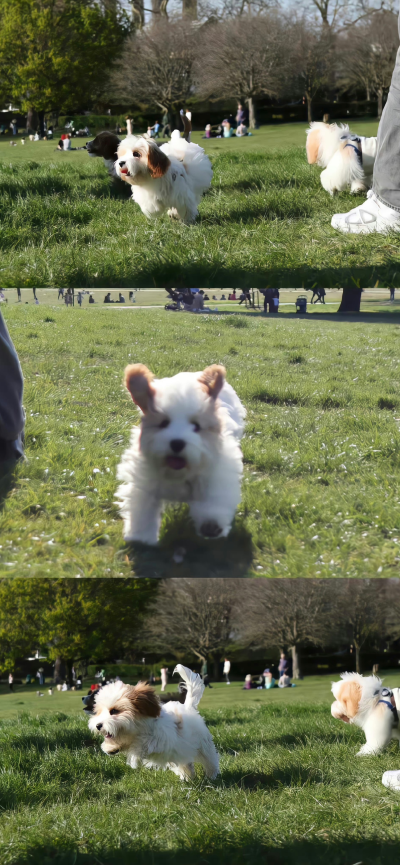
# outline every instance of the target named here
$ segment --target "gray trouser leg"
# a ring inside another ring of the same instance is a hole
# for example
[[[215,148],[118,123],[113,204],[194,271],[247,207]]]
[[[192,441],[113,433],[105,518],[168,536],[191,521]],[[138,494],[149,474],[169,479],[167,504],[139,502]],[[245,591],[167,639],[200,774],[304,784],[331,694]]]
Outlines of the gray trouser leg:
[[[400,49],[399,49],[393,74],[387,102],[383,111],[378,131],[377,154],[374,167],[373,184],[373,191],[384,204],[400,212]]]
[[[22,403],[23,391],[23,377],[17,354],[10,337],[3,318],[0,311],[0,459],[8,458],[13,454],[19,456],[23,454],[23,436],[25,417]]]

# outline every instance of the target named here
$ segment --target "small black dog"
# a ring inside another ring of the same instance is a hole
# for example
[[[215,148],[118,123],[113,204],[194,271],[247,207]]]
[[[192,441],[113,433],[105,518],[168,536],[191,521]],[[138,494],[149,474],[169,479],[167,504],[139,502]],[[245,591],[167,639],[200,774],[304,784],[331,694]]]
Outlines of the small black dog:
[[[178,691],[173,693],[166,693],[168,694],[160,693],[159,698],[160,702],[163,704],[173,701],[177,701],[184,705],[186,698],[187,687],[184,682],[180,682],[178,686]],[[90,690],[86,696],[82,697],[83,706],[82,708],[86,715],[90,716],[94,714],[95,700],[96,695],[100,689],[100,687],[93,691]],[[148,681],[146,684],[150,684]]]

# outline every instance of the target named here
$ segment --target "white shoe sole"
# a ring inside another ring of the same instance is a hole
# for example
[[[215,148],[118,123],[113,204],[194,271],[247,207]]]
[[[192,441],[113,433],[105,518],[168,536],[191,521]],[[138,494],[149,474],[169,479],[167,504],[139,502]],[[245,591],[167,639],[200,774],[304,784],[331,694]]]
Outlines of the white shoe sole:
[[[382,779],[382,784],[389,789],[400,793],[400,771],[388,771],[383,774]]]
[[[392,231],[396,232],[400,232],[400,222],[391,224],[374,222],[375,223],[369,223],[355,224],[336,220],[334,215],[331,221],[331,226],[335,229],[347,234],[365,234],[375,233],[386,234]]]

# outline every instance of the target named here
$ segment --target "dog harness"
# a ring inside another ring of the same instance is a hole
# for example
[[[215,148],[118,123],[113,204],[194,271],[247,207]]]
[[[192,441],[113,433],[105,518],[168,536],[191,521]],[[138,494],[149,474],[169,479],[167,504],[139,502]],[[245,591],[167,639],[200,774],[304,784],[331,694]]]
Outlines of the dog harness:
[[[398,713],[395,705],[392,704],[391,699],[393,695],[392,690],[385,688],[383,688],[381,694],[381,698],[377,703],[383,703],[387,705],[392,712],[394,717],[394,725],[398,726],[399,720]],[[388,699],[382,699],[383,698],[390,698]]]
[[[343,136],[342,140],[346,140],[345,148],[350,147],[355,151],[358,160],[361,165],[363,164],[361,143],[361,139],[355,135],[351,135],[349,136]]]

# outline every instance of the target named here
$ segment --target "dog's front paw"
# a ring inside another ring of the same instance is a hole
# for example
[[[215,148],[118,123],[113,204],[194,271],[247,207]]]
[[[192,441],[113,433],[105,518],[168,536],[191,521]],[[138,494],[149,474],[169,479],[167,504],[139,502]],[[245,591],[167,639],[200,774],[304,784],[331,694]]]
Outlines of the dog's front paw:
[[[216,521],[212,520],[208,520],[203,523],[200,528],[200,534],[205,537],[211,538],[215,538],[219,536],[223,531]]]

